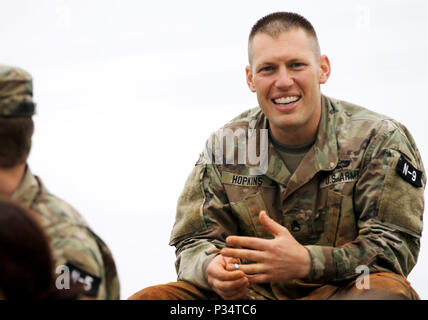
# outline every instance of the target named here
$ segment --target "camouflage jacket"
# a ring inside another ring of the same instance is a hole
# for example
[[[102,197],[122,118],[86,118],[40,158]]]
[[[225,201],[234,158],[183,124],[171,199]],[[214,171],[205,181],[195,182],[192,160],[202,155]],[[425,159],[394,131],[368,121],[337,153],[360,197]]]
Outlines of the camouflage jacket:
[[[120,299],[120,286],[115,264],[111,253],[106,244],[91,230],[86,222],[78,212],[67,203],[47,191],[39,178],[33,175],[27,166],[25,175],[18,188],[12,196],[12,200],[30,208],[37,213],[51,240],[52,244],[56,268],[57,278],[56,283],[63,288],[69,287],[66,281],[78,281],[82,283],[85,289],[84,299]]]
[[[322,114],[315,143],[305,156],[295,172],[291,175],[269,140],[267,171],[262,175],[253,175],[250,166],[236,161],[238,145],[235,141],[235,161],[229,161],[223,156],[223,162],[207,161],[206,155],[202,155],[189,177],[178,201],[176,219],[171,235],[170,244],[176,246],[178,279],[188,281],[202,288],[210,289],[206,276],[206,266],[225,244],[225,238],[230,235],[241,235],[271,238],[270,234],[262,227],[258,219],[259,210],[265,209],[272,218],[286,227],[296,239],[309,250],[312,262],[311,272],[307,279],[296,279],[292,281],[250,286],[252,296],[258,298],[299,298],[320,285],[355,278],[359,273],[355,269],[360,265],[366,265],[371,272],[388,271],[407,276],[417,261],[423,224],[424,190],[426,179],[420,155],[413,139],[405,127],[392,119],[352,104],[322,96]],[[250,132],[268,128],[267,119],[258,107],[242,114],[223,127],[248,136]]]

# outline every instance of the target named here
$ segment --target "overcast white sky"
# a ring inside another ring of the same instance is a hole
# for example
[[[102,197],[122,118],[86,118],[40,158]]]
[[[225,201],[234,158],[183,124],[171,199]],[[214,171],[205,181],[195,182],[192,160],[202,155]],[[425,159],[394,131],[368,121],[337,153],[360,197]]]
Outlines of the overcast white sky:
[[[124,298],[147,286],[176,280],[174,248],[168,246],[169,234],[174,222],[176,201],[208,135],[242,111],[257,105],[256,97],[246,88],[244,68],[247,62],[246,42],[250,28],[261,17],[274,11],[293,11],[302,14],[312,22],[318,34],[322,52],[329,56],[332,67],[331,77],[321,90],[327,95],[365,106],[375,111],[389,115],[406,125],[416,140],[426,166],[428,166],[428,142],[426,138],[428,75],[427,50],[428,4],[425,0],[325,1],[209,1],[49,0],[1,0],[0,5],[0,63],[21,66],[33,74],[38,113],[35,117],[36,130],[29,163],[34,173],[39,175],[50,190],[76,207],[112,250],[117,264]],[[423,237],[419,262],[408,278],[423,299],[428,299],[428,239]]]

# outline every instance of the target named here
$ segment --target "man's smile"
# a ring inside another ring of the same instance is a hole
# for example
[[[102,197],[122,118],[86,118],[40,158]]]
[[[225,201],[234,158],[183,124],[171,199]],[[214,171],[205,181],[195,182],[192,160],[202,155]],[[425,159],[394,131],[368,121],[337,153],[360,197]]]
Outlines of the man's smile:
[[[295,109],[301,99],[301,95],[284,95],[284,96],[272,99],[271,100],[277,110],[281,112],[289,112]]]
[[[281,98],[272,99],[272,101],[274,104],[283,105],[289,104],[294,102],[300,99],[301,97],[302,96],[295,95],[294,96],[280,97]]]

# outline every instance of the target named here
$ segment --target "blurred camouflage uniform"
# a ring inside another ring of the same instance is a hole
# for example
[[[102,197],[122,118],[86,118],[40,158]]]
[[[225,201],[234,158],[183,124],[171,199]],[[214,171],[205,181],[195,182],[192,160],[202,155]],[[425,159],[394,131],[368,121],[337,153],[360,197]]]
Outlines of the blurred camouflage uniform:
[[[115,264],[111,252],[103,241],[90,229],[88,225],[78,212],[65,202],[47,191],[39,178],[33,175],[27,165],[25,174],[18,188],[12,196],[12,200],[31,208],[37,213],[52,242],[56,267],[55,273],[65,281],[59,281],[59,285],[65,285],[66,278],[68,272],[69,280],[81,282],[85,289],[84,299],[120,299],[120,286]],[[17,117],[21,116],[30,117],[35,113],[35,106],[32,101],[32,78],[27,72],[18,68],[0,65],[0,117]]]
[[[267,238],[273,237],[262,227],[258,219],[260,210],[267,210],[269,216],[287,228],[296,239],[309,250],[312,262],[310,275],[305,279],[250,285],[249,298],[300,298],[327,283],[338,285],[354,279],[361,274],[356,271],[358,265],[367,265],[371,272],[392,272],[406,277],[415,265],[419,253],[426,179],[421,158],[414,141],[405,127],[392,119],[352,104],[322,96],[322,114],[315,143],[305,156],[295,172],[291,174],[269,140],[267,173],[257,176],[251,174],[251,166],[236,162],[237,145],[235,141],[235,164],[227,164],[225,155],[221,164],[202,154],[189,177],[178,202],[176,219],[169,244],[176,246],[178,279],[189,282],[202,289],[210,290],[206,275],[206,267],[224,245],[226,237],[230,235],[253,236]],[[259,107],[242,113],[223,128],[246,135],[254,130],[260,135],[260,129],[268,129],[268,122]],[[216,151],[214,134],[206,149]]]

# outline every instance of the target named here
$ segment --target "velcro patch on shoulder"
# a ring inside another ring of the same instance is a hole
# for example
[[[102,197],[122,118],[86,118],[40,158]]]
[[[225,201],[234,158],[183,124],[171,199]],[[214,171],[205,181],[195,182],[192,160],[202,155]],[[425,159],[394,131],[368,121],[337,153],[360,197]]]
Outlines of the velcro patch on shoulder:
[[[199,157],[196,163],[195,162],[195,166],[205,163],[204,160],[205,160],[204,153],[200,153]]]
[[[409,161],[405,159],[403,155],[402,154],[400,158],[398,161],[396,168],[397,173],[406,181],[412,185],[416,187],[422,187],[422,171],[419,170],[414,167]]]
[[[97,297],[101,282],[101,278],[87,272],[67,261],[66,265],[69,269],[71,280],[75,283],[81,283],[85,291],[85,295],[93,297]]]
[[[235,173],[222,171],[222,183],[236,185],[246,187],[275,187],[275,183],[270,179],[265,176],[261,175],[255,175],[251,176],[245,175],[240,175]]]

